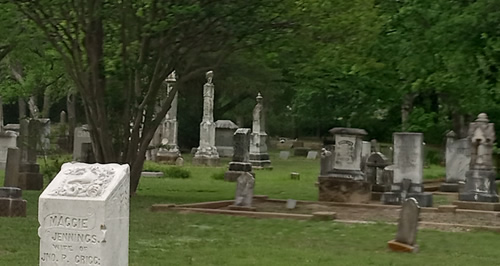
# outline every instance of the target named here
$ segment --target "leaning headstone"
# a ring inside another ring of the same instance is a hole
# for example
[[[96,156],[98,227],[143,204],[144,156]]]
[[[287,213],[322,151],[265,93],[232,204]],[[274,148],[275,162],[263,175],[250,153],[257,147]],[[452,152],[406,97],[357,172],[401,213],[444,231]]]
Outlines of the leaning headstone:
[[[215,137],[215,144],[220,157],[232,157],[234,152],[233,147],[233,136],[238,127],[235,123],[230,120],[218,120],[214,123],[216,124]]]
[[[290,154],[290,152],[288,151],[280,151],[279,156],[280,159],[287,160],[289,158]]]
[[[369,202],[371,199],[371,184],[366,181],[365,175],[361,170],[361,162],[362,138],[367,134],[365,130],[354,128],[332,128],[329,132],[335,136],[335,155],[332,169],[326,171],[326,159],[322,158],[322,167],[320,176],[318,177],[319,197],[319,201],[353,202],[356,203]]]
[[[419,218],[420,208],[416,199],[414,198],[409,198],[404,201],[400,215],[398,226],[398,230],[395,239],[388,242],[388,245],[391,250],[401,252],[418,252],[418,247],[416,244],[416,240],[418,229]]]
[[[65,163],[61,168],[61,170],[44,191],[39,198],[38,219],[40,225],[38,232],[40,239],[40,265],[109,265],[128,266],[129,220],[129,190],[130,178],[128,165],[102,164]]]
[[[158,150],[156,157],[156,161],[169,164],[175,164],[177,159],[182,157],[178,145],[178,124],[177,120],[178,98],[178,94],[177,91],[172,101],[171,106],[164,119],[161,128],[162,131],[161,136],[161,146]],[[167,90],[167,96],[172,90],[176,82],[176,76],[175,71],[168,76],[166,80]]]
[[[384,204],[393,204],[397,205],[402,204],[406,197],[413,197],[424,207],[432,207],[432,194],[428,192],[424,192],[423,181],[423,134],[421,133],[400,132],[400,133],[393,133],[394,143],[394,179],[390,191],[383,194],[381,199]]]
[[[251,130],[248,128],[238,128],[234,134],[233,149],[234,151],[232,160],[229,164],[229,168],[227,172],[225,172],[224,179],[226,181],[233,182],[237,181],[238,177],[244,173],[248,172],[254,175],[252,171],[252,165],[249,161],[249,156],[250,134]]]
[[[268,152],[267,147],[267,134],[265,131],[265,112],[262,95],[259,92],[256,98],[257,103],[253,111],[252,135],[250,147],[250,162],[254,169],[272,169],[271,163]]]
[[[22,199],[22,190],[18,188],[12,187],[0,187],[0,216],[7,217],[26,217],[26,209],[27,201]]]
[[[7,164],[5,170],[4,188],[5,187],[19,187],[19,173],[21,162],[21,153],[19,149],[17,148],[8,148],[7,159]]]
[[[318,152],[316,151],[310,151],[307,153],[307,157],[305,158],[310,159],[316,159],[318,155]]]
[[[471,151],[470,168],[466,173],[466,178],[464,190],[459,195],[459,201],[498,202],[499,200],[497,186],[495,182],[496,176],[496,172],[493,166],[492,156],[494,145],[496,139],[494,125],[493,123],[489,123],[488,116],[484,113],[480,113],[474,123],[470,123],[469,130],[469,136],[468,138],[471,142]]]
[[[213,116],[214,88],[214,84],[212,83],[213,77],[213,70],[206,73],[207,82],[204,84],[203,95],[204,102],[203,109],[203,116],[202,121],[200,125],[200,137],[199,146],[194,157],[192,161],[194,165],[198,165],[217,166],[219,163],[219,155],[216,147],[215,146],[215,125]]]
[[[247,172],[239,176],[237,180],[237,183],[235,199],[234,205],[239,206],[247,207],[251,207],[252,205],[253,193],[255,182],[254,176]]]
[[[444,192],[459,192],[459,182],[465,182],[465,173],[469,170],[470,160],[470,140],[466,138],[462,139],[456,139],[456,135],[452,130],[447,134],[446,151],[445,157],[446,161],[446,178],[445,182],[441,185],[440,190]]]

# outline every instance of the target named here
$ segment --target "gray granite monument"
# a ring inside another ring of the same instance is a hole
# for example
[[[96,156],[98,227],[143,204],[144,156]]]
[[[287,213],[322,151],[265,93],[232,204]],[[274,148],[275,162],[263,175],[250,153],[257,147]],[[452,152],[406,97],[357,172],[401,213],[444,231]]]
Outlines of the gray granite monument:
[[[494,144],[496,137],[493,123],[489,123],[488,117],[485,113],[481,113],[474,122],[470,123],[468,135],[471,142],[471,150],[470,169],[465,173],[466,178],[464,190],[459,195],[459,200],[462,201],[489,202],[498,202],[499,198],[497,192],[497,187],[495,182],[496,172],[493,166],[492,155]]]
[[[204,102],[203,111],[203,116],[202,121],[200,125],[200,139],[199,146],[197,150],[193,159],[193,164],[198,165],[217,166],[219,163],[219,155],[216,147],[215,146],[215,125],[213,117],[214,92],[213,75],[213,70],[206,73],[207,81],[204,86],[203,93]]]
[[[256,98],[257,103],[253,111],[252,136],[250,146],[250,162],[254,169],[272,169],[271,163],[267,149],[267,134],[265,131],[265,111],[263,103],[263,97],[259,92]]]
[[[325,201],[348,202],[368,202],[371,198],[371,183],[367,182],[364,174],[361,170],[361,164],[362,138],[367,134],[364,129],[350,128],[332,128],[329,132],[335,136],[335,147],[333,164],[329,164],[332,155],[328,155],[329,151],[323,150],[322,154],[321,169],[321,173],[318,178],[319,192],[319,201]],[[333,167],[330,169],[326,168]]]
[[[218,120],[214,123],[216,124],[215,137],[215,145],[220,157],[232,157],[234,152],[233,147],[233,138],[234,134],[238,127],[235,123],[230,120]]]
[[[468,138],[460,139],[456,139],[456,134],[451,130],[447,135],[445,159],[446,159],[446,179],[444,183],[440,186],[440,190],[444,192],[459,192],[459,182],[465,182],[465,173],[469,170],[470,160],[470,141]]]
[[[235,182],[239,176],[247,172],[253,175],[255,174],[252,171],[252,165],[249,161],[249,151],[251,132],[250,128],[238,128],[234,134],[233,145],[234,149],[232,161],[229,164],[229,168],[224,177],[225,180],[231,182]]]
[[[400,133],[393,133],[394,143],[394,182],[391,186],[391,191],[383,193],[381,201],[385,204],[393,204],[400,205],[406,198],[413,197],[424,207],[432,207],[432,193],[424,192],[423,181],[423,133],[400,132]]]

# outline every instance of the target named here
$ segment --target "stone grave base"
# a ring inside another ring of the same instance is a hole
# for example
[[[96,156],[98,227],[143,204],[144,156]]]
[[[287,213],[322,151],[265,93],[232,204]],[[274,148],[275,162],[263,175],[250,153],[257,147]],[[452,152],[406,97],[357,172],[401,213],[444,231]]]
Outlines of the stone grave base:
[[[347,202],[360,203],[369,202],[371,199],[371,183],[362,181],[354,181],[349,179],[345,179],[328,177],[323,177],[318,177],[319,195],[319,201]]]
[[[446,183],[446,182],[441,184],[440,189],[441,192],[458,192],[459,190],[459,184],[457,183]]]
[[[43,175],[39,173],[27,172],[20,172],[18,178],[18,185],[20,189],[25,190],[42,190],[43,188]]]
[[[7,217],[26,217],[26,209],[27,201],[22,199],[22,190],[18,188],[8,187],[2,187],[0,190],[0,216]]]
[[[266,169],[270,170],[272,169],[271,162],[269,158],[269,154],[267,153],[264,153],[260,154],[250,154],[250,159],[249,161],[254,169]]]
[[[413,246],[398,242],[395,240],[390,240],[392,241],[388,241],[388,246],[392,251],[399,252],[405,252],[414,253],[418,252],[418,245]]]
[[[162,163],[170,165],[175,165],[178,158],[181,157],[180,153],[176,152],[161,152],[163,153],[158,153],[156,156],[156,162]]]
[[[226,171],[224,175],[224,180],[230,182],[236,182],[239,176],[249,171],[236,171],[228,170],[230,171]],[[251,172],[250,173],[255,179],[255,173]]]
[[[484,202],[463,201],[459,200],[452,203],[455,205],[460,209],[480,210],[485,211],[500,211],[500,203]]]
[[[233,147],[225,146],[216,146],[219,157],[232,157],[234,153],[234,149]]]
[[[147,177],[156,178],[160,178],[164,176],[164,173],[162,172],[154,172],[145,171],[141,172],[141,177]]]
[[[234,204],[234,200],[227,200],[193,203],[177,205],[173,204],[155,204],[150,207],[152,212],[168,212],[173,211],[183,213],[200,213],[251,217],[256,218],[265,218],[295,219],[302,220],[333,219],[337,222],[351,224],[355,223],[364,224],[374,224],[381,223],[396,224],[400,218],[401,205],[383,205],[378,202],[362,203],[326,202],[297,200],[295,209],[287,209],[287,199],[271,199],[264,195],[254,195],[252,205],[257,210],[235,210],[228,207]],[[500,211],[493,211],[458,209],[453,205],[441,205],[436,208],[430,207],[421,207],[419,227],[451,232],[476,230],[478,229],[496,232],[500,232]],[[457,195],[449,194],[445,195],[439,194],[446,197],[447,204],[451,204],[450,200],[454,200]]]
[[[391,187],[391,185],[389,184],[385,185],[381,184],[372,184],[372,191],[375,192],[386,192],[390,191]]]
[[[494,195],[485,193],[484,193],[464,192],[459,194],[459,200],[461,201],[480,202],[489,202],[493,203],[495,202],[499,202],[499,198],[498,195]]]
[[[199,156],[195,156],[192,161],[192,164],[195,165],[215,166],[219,166],[220,164],[220,158],[218,157],[213,157]]]
[[[433,203],[433,198],[432,193],[426,192],[419,193],[411,192],[407,194],[407,198],[408,198],[412,197],[416,199],[420,207],[432,207]],[[399,192],[385,192],[382,196],[381,201],[383,204],[394,205],[401,205],[402,203],[401,193]]]

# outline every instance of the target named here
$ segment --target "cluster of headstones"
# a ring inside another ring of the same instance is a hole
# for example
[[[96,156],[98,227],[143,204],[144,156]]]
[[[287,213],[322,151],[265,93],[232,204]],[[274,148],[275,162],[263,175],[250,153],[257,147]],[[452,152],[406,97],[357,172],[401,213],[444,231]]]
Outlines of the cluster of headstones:
[[[390,165],[390,161],[379,151],[375,142],[363,142],[362,138],[367,134],[363,129],[347,128],[335,128],[329,131],[335,135],[336,146],[334,150],[324,148],[322,154],[320,175],[318,179],[320,201],[361,202],[369,202],[377,192],[383,204],[401,204],[406,198],[415,198],[421,207],[432,207],[432,194],[424,191],[423,180],[424,153],[423,148],[423,133],[399,132],[393,134],[394,145],[393,156],[394,165]],[[457,140],[452,132],[448,134],[446,153],[446,182],[442,185],[441,190],[446,191],[458,191],[460,186],[464,186],[459,192],[459,201],[498,202],[497,188],[495,182],[496,175],[492,161],[492,154],[495,138],[494,125],[490,123],[486,114],[481,113],[475,121],[470,124],[468,138]],[[371,150],[370,143],[374,146]]]

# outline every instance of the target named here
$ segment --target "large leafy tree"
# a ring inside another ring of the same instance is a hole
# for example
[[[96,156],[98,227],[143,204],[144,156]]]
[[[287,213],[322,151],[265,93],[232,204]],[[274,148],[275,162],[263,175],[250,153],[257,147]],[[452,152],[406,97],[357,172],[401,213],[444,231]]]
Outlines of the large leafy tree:
[[[85,112],[97,161],[104,163],[115,162],[131,164],[131,192],[135,192],[138,185],[146,151],[155,131],[170,107],[174,94],[190,79],[201,76],[236,50],[270,40],[283,28],[281,7],[286,5],[286,1],[262,0],[225,0],[217,1],[195,0],[180,1],[134,0],[113,1],[99,0],[79,0],[73,1],[55,0],[22,1],[12,0],[19,10],[39,27],[61,57],[68,75],[73,81],[82,98]],[[179,76],[177,84],[169,95],[165,95],[164,80],[174,69]]]

